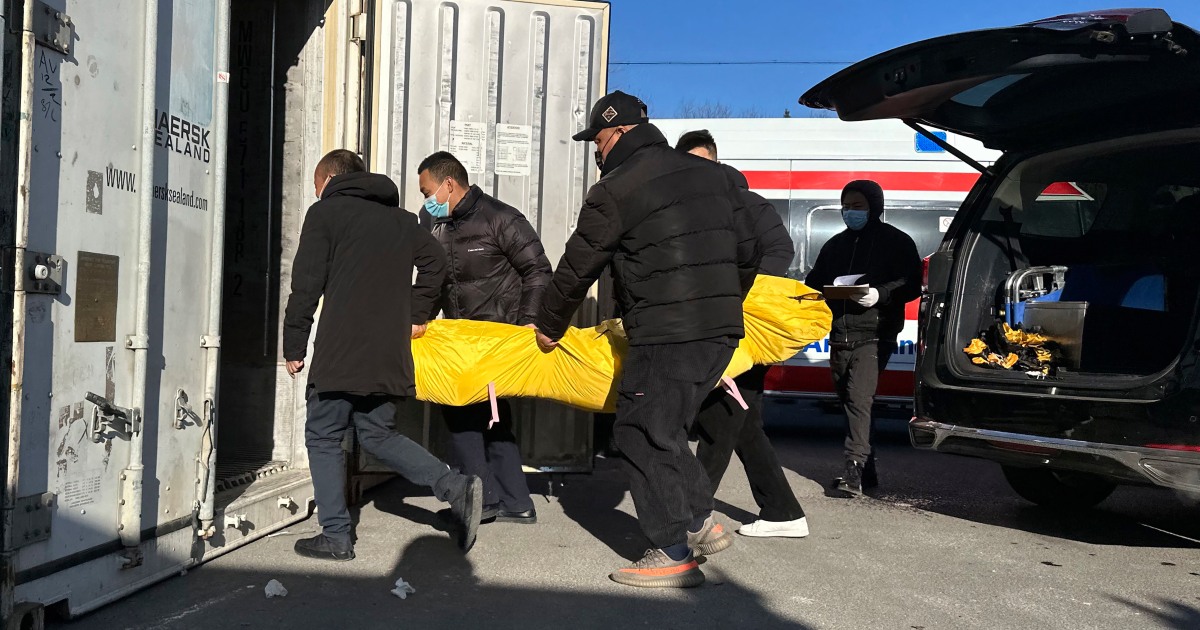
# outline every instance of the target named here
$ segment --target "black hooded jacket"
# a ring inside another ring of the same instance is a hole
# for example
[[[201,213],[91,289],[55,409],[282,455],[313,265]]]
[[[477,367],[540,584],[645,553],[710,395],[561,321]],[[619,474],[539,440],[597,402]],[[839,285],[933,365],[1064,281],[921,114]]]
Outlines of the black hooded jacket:
[[[432,232],[448,254],[448,267],[440,305],[447,317],[523,325],[534,322],[541,299],[553,271],[536,232],[523,215],[516,209],[484,193],[473,184],[450,215],[437,221]]]
[[[410,341],[412,324],[426,324],[435,305],[445,272],[445,253],[432,235],[418,224],[417,217],[399,207],[399,193],[394,183],[383,174],[353,173],[336,176],[325,187],[321,198],[306,214],[292,271],[292,290],[285,312],[283,331],[283,354],[287,361],[304,360],[316,308],[324,297],[308,382],[319,392],[344,392],[360,394],[416,395]],[[416,281],[411,281],[414,265],[417,270]]]
[[[761,256],[758,273],[781,277],[785,277],[794,259],[795,253],[793,240],[783,223],[774,205],[756,193],[750,191],[746,177],[737,169],[727,165],[722,165],[742,199],[744,216],[739,221],[757,238]]]
[[[602,178],[589,190],[573,233],[546,292],[536,324],[551,339],[560,339],[590,287],[611,262],[615,295],[631,345],[667,344],[725,337],[742,338],[742,299],[758,265],[758,249],[742,249],[734,217],[742,202],[720,165],[673,150],[659,130],[646,122],[625,133],[612,148],[602,168]]]
[[[879,302],[870,308],[865,308],[850,300],[832,300],[828,302],[833,315],[830,339],[834,342],[854,342],[870,340],[893,342],[904,326],[904,304],[920,296],[921,288],[922,262],[914,242],[906,233],[881,221],[882,207],[877,212],[873,207],[868,224],[858,231],[847,229],[832,237],[822,248],[805,282],[815,290],[821,290],[839,276],[865,274],[856,284],[867,284],[879,291]]]

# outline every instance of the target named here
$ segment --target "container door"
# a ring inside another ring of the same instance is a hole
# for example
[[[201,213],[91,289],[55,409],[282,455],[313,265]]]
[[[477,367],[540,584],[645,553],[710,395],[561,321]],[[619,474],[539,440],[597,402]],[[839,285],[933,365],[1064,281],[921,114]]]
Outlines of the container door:
[[[34,57],[31,163],[27,247],[15,253],[24,270],[23,350],[15,358],[23,384],[18,502],[47,508],[45,519],[23,521],[17,565],[17,588],[120,550],[120,505],[140,495],[142,506],[139,528],[144,539],[192,525],[199,451],[206,412],[204,347],[209,299],[215,169],[222,147],[216,146],[216,0],[178,0],[159,4],[156,47],[146,53],[143,3],[100,3],[90,0],[59,2],[41,18],[58,37],[39,38]],[[144,543],[145,555],[71,583],[71,598],[85,601],[149,579],[188,558],[189,550],[164,550]],[[158,59],[153,112],[143,112],[144,63],[147,53]],[[135,350],[146,350],[145,402],[136,399]],[[151,202],[149,255],[139,252],[139,214]],[[135,306],[140,298],[149,301],[149,329],[137,335]],[[141,485],[121,481],[137,465],[145,466]],[[139,433],[144,455],[131,461],[131,441]],[[139,287],[139,267],[149,272],[149,287]],[[152,152],[152,168],[144,169],[143,156]],[[142,143],[147,128],[154,130],[152,142]]]
[[[438,150],[449,150],[463,162],[474,185],[520,210],[538,231],[552,264],[559,261],[587,190],[597,177],[588,144],[570,141],[570,136],[584,126],[591,104],[606,91],[608,5],[600,2],[534,2],[469,0],[453,3],[379,1],[375,24],[380,37],[375,47],[374,136],[370,152],[372,169],[390,175],[399,186],[405,207],[416,212],[421,206],[416,167],[424,157]],[[514,401],[517,431],[527,465],[547,470],[590,471],[592,415],[547,402]],[[442,422],[436,414],[423,413],[421,422],[400,421],[422,427],[422,434],[436,436]],[[594,325],[598,318],[597,302],[592,298],[577,315],[578,325]]]

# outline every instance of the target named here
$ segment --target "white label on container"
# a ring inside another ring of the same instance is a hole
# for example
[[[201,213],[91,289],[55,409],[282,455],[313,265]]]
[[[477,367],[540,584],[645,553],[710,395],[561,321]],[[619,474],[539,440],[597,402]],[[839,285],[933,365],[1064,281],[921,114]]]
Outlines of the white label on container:
[[[939,223],[939,228],[940,232],[944,233],[948,232],[948,230],[953,220],[954,216],[941,216]]]
[[[93,471],[78,471],[63,483],[61,504],[68,508],[74,508],[94,504],[97,500],[102,488],[102,473]]]
[[[532,127],[527,125],[496,124],[495,171],[497,175],[529,176],[531,168]]]
[[[487,137],[487,124],[483,123],[460,121],[450,121],[450,151],[463,165],[469,173],[483,174],[484,170],[484,154]]]

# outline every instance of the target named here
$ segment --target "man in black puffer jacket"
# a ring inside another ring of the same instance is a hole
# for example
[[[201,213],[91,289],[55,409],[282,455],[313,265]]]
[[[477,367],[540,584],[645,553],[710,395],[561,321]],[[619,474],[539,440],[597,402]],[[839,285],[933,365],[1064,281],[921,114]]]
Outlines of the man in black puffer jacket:
[[[638,98],[617,91],[600,99],[591,110],[588,127],[573,138],[594,141],[602,177],[588,192],[576,226],[546,293],[537,321],[539,345],[549,352],[568,328],[572,316],[604,269],[611,264],[616,295],[631,348],[622,363],[614,430],[617,445],[628,464],[631,492],[642,528],[654,547],[637,563],[609,575],[616,582],[642,587],[689,587],[704,582],[692,549],[711,554],[729,546],[733,538],[711,518],[713,498],[706,474],[687,444],[687,432],[705,396],[714,388],[742,334],[742,299],[757,268],[757,249],[739,251],[739,242],[755,240],[735,233],[740,200],[720,166],[674,151],[657,128],[648,123],[645,106]]]
[[[552,270],[536,231],[518,210],[484,193],[478,186],[470,185],[465,168],[451,153],[437,151],[418,165],[419,187],[426,197],[425,208],[436,220],[433,233],[447,253],[448,267],[440,305],[446,317],[532,326]],[[512,425],[511,408],[506,400],[498,404],[499,422],[490,427],[491,407],[487,402],[463,407],[441,407],[451,435],[451,451],[464,472],[484,479],[484,521],[535,524],[537,516],[530,495]]]
[[[698,441],[697,456],[705,469],[715,494],[728,467],[732,454],[736,452],[745,470],[753,496],[760,509],[759,520],[744,525],[737,531],[744,536],[802,538],[810,534],[805,514],[785,476],[776,454],[763,428],[762,407],[765,379],[769,366],[756,366],[734,379],[747,405],[745,410],[721,390],[710,393],[702,406],[694,431]],[[750,190],[745,176],[732,166],[721,165],[744,201],[749,221],[763,253],[758,273],[784,277],[794,258],[793,242],[776,209],[770,202]],[[719,159],[715,139],[704,129],[682,134],[675,149],[715,162]]]
[[[845,476],[835,480],[835,487],[856,496],[866,487],[878,485],[871,442],[874,428],[872,409],[879,376],[896,348],[896,337],[903,328],[905,303],[920,297],[922,262],[913,240],[900,230],[883,222],[884,195],[881,187],[874,181],[856,180],[847,184],[842,192],[843,218],[848,228],[831,238],[822,248],[805,282],[818,291],[833,283],[838,276],[863,275],[852,284],[870,285],[866,294],[856,300],[829,300],[833,321],[830,335],[831,353],[830,363],[835,387],[847,417]]]

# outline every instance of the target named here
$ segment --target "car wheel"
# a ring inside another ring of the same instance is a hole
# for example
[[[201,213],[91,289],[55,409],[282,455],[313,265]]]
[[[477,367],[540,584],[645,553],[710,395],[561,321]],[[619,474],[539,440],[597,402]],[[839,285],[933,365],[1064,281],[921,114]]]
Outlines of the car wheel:
[[[1107,498],[1115,490],[1116,484],[1092,474],[1046,468],[1024,468],[1008,466],[1002,466],[1005,478],[1019,496],[1042,507],[1053,509],[1073,510],[1090,508]]]

